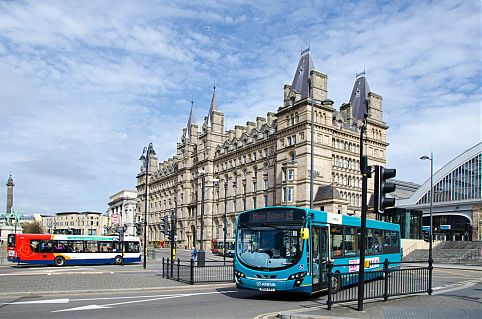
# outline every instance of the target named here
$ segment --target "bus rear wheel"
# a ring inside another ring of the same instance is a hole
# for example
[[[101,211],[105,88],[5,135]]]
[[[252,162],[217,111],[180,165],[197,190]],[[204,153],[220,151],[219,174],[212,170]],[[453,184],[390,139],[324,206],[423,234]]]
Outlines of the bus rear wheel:
[[[57,256],[54,260],[54,265],[58,267],[66,266],[65,265],[65,259],[63,257],[59,256]]]
[[[122,256],[116,256],[114,261],[116,265],[122,265],[124,261]]]

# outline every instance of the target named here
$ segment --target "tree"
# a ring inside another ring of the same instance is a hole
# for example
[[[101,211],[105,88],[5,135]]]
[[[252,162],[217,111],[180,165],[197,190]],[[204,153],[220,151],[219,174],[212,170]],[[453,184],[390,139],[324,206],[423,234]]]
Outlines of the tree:
[[[23,229],[23,233],[28,233],[39,234],[44,233],[44,230],[40,222],[38,221],[33,221],[35,222],[27,223],[22,223],[21,225]]]

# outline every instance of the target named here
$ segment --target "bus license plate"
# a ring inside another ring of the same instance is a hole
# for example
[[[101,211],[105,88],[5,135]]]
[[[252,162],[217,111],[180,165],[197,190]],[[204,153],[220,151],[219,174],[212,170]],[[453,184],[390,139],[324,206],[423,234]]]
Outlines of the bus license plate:
[[[259,288],[259,291],[265,291],[274,292],[275,290],[275,288],[272,288],[263,287]]]

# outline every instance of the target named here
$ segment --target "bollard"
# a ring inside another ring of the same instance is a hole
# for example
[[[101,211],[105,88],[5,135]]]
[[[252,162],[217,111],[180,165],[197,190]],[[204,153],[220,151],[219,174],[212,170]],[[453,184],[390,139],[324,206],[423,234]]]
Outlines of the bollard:
[[[194,261],[192,258],[190,261],[190,284],[193,285],[194,283]]]
[[[163,256],[162,261],[162,278],[165,278],[164,262],[165,258]]]
[[[332,298],[332,282],[333,272],[332,274],[333,263],[330,261],[329,260],[326,264],[327,268],[328,286],[328,298],[327,300],[328,310],[331,310],[332,308],[333,301]]]
[[[177,281],[181,280],[180,279],[180,260],[178,257],[177,262]]]
[[[428,263],[429,265],[428,270],[429,268],[429,287],[427,291],[429,295],[431,295],[433,291],[432,286],[432,279],[433,263],[433,259],[429,257]]]
[[[175,277],[173,276],[174,264],[175,260],[173,259],[171,259],[170,276],[171,278]]]
[[[384,267],[383,269],[385,278],[384,283],[384,293],[383,295],[384,301],[387,301],[389,297],[388,291],[389,283],[388,284],[389,276],[389,272],[388,270],[389,262],[387,258],[384,261]]]
[[[170,263],[170,259],[168,257],[166,260],[166,267],[167,269],[166,274],[166,278],[169,279],[170,279],[169,275],[170,271],[169,270],[170,266],[169,268]]]

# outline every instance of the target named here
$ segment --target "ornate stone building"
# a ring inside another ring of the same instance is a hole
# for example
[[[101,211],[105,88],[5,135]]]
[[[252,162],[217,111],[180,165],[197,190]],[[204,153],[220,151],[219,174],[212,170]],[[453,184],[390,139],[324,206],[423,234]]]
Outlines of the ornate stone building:
[[[386,135],[388,127],[382,116],[382,97],[370,91],[364,72],[357,76],[349,101],[336,109],[328,98],[328,76],[315,70],[311,55],[309,51],[302,54],[291,86],[285,84],[283,105],[277,110],[244,125],[237,125],[229,131],[224,131],[224,114],[219,110],[214,90],[210,108],[200,127],[196,123],[192,108],[181,142],[177,144],[177,154],[159,163],[155,154],[151,154],[148,176],[148,241],[168,240],[160,231],[161,216],[172,213],[177,206],[177,238],[179,247],[200,246],[201,213],[204,208],[203,247],[208,250],[212,238],[223,238],[224,216],[226,211],[227,223],[227,237],[232,239],[237,213],[249,209],[277,205],[309,207],[310,191],[311,108],[314,103],[314,208],[344,214],[359,214],[361,202],[361,177],[359,170],[360,129],[363,122],[364,113],[368,113],[365,151],[368,156],[370,165],[385,164],[387,146]],[[138,220],[143,220],[144,210],[146,170],[143,165],[137,177]],[[202,192],[202,180],[204,180],[204,207],[201,206]],[[373,186],[369,181],[369,192],[373,192]]]

